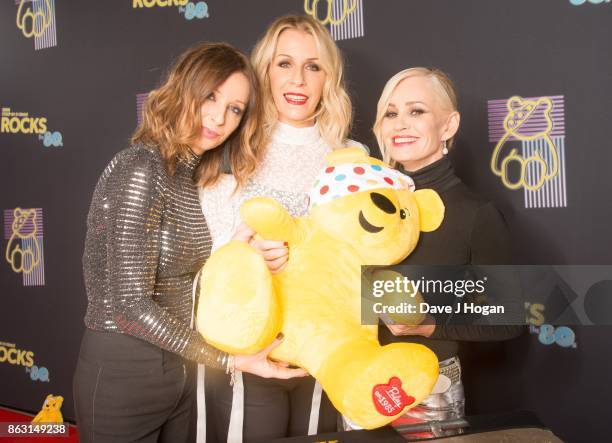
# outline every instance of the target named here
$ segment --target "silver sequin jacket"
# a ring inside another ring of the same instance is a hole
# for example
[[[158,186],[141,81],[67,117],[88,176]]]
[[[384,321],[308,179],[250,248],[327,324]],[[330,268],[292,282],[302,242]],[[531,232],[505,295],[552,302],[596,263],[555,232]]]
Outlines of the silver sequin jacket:
[[[118,153],[102,173],[94,192],[87,220],[87,232],[83,262],[85,283],[88,300],[85,324],[89,329],[128,334],[142,339],[194,361],[219,368],[227,362],[227,355],[207,344],[199,334],[190,327],[193,306],[192,285],[196,273],[210,255],[211,243],[209,231],[201,209],[192,175],[201,159],[193,154],[188,160],[179,160],[175,174],[171,176],[166,173],[162,156],[158,149],[138,144]]]

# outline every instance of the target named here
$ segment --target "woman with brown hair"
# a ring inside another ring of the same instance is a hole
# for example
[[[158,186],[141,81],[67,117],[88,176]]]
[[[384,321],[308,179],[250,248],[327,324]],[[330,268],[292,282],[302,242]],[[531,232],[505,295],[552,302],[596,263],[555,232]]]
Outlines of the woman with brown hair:
[[[76,414],[82,441],[167,441],[178,442],[187,440],[194,389],[194,362],[222,369],[232,367],[266,377],[287,377],[303,375],[303,371],[287,369],[267,359],[268,349],[254,356],[230,356],[209,346],[192,327],[193,309],[192,287],[195,275],[210,254],[211,240],[207,224],[200,209],[196,184],[208,188],[220,178],[224,156],[230,162],[238,183],[244,183],[251,175],[260,156],[258,81],[246,57],[228,44],[200,44],[186,51],[174,65],[162,86],[149,94],[142,123],[132,138],[132,146],[117,154],[103,172],[94,192],[88,216],[83,265],[88,304],[85,320],[86,327],[74,380]]]
[[[305,215],[307,208],[307,192],[325,163],[325,155],[334,149],[361,144],[347,139],[352,115],[351,103],[344,84],[343,61],[339,50],[326,29],[312,17],[291,15],[275,20],[254,48],[251,58],[262,87],[263,117],[262,125],[265,149],[262,161],[252,176],[237,193],[235,179],[230,175],[223,176],[212,190],[201,189],[202,209],[208,220],[213,240],[213,249],[226,243],[240,223],[239,206],[248,198],[259,196],[271,197],[282,203],[293,216]],[[337,413],[313,377],[289,380],[272,380],[236,371],[235,383],[231,387],[226,375],[218,371],[209,371],[207,397],[212,406],[208,408],[209,423],[214,423],[221,441],[267,441],[277,438],[336,431]],[[260,249],[272,268],[281,273],[290,253],[287,246],[278,242],[257,240],[250,242]],[[201,397],[198,395],[198,424],[205,421]]]

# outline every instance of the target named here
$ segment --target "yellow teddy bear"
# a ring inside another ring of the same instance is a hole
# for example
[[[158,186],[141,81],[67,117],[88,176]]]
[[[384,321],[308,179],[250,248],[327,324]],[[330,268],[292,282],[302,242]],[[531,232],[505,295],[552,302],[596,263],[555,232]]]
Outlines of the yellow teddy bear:
[[[64,400],[62,396],[54,396],[50,393],[46,398],[41,411],[36,415],[32,421],[32,423],[63,423],[63,417],[61,411],[61,407]]]
[[[334,406],[352,422],[368,430],[391,422],[409,408],[416,405],[430,393],[438,377],[438,364],[435,353],[420,344],[396,343],[381,347],[377,339],[377,326],[361,324],[361,265],[389,265],[400,262],[414,250],[421,231],[431,231],[440,226],[445,208],[437,193],[428,189],[415,191],[412,180],[355,147],[335,151],[327,157],[328,165],[309,194],[309,216],[295,219],[275,200],[267,198],[253,198],[241,206],[241,219],[264,238],[289,242],[290,258],[284,270],[274,276],[269,272],[261,255],[244,242],[233,241],[214,252],[204,267],[200,282],[201,289],[197,317],[197,328],[207,341],[220,349],[236,354],[254,353],[264,348],[282,331],[284,338],[283,343],[272,351],[271,357],[304,368],[320,382]]]

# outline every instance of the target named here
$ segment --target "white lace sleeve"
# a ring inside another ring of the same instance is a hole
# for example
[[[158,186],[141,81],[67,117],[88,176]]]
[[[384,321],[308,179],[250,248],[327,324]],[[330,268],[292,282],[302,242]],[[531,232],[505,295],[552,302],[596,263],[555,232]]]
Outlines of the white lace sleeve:
[[[207,223],[213,243],[212,248],[213,251],[225,244],[230,240],[239,223],[238,199],[240,191],[234,193],[236,183],[234,177],[229,174],[224,174],[221,178],[214,186],[204,189],[200,187],[199,192],[201,207]]]

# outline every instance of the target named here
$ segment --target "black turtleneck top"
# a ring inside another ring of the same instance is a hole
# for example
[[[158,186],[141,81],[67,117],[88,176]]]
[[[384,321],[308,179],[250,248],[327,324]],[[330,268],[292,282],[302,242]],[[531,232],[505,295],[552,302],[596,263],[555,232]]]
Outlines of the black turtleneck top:
[[[511,257],[508,231],[503,216],[492,204],[471,191],[455,174],[449,159],[445,157],[415,172],[405,171],[400,165],[399,170],[410,176],[414,181],[417,189],[429,188],[435,190],[440,196],[445,206],[445,212],[443,222],[437,230],[427,233],[422,233],[416,248],[410,256],[401,263],[411,265],[463,265],[468,264],[491,265],[511,264]],[[394,336],[386,326],[381,325],[379,329],[379,338],[382,345],[394,342],[408,342],[424,344],[436,353],[440,361],[456,355],[458,351],[458,341],[499,341],[519,336],[522,330],[521,326],[494,326],[460,325],[437,326],[430,338],[419,336]]]

